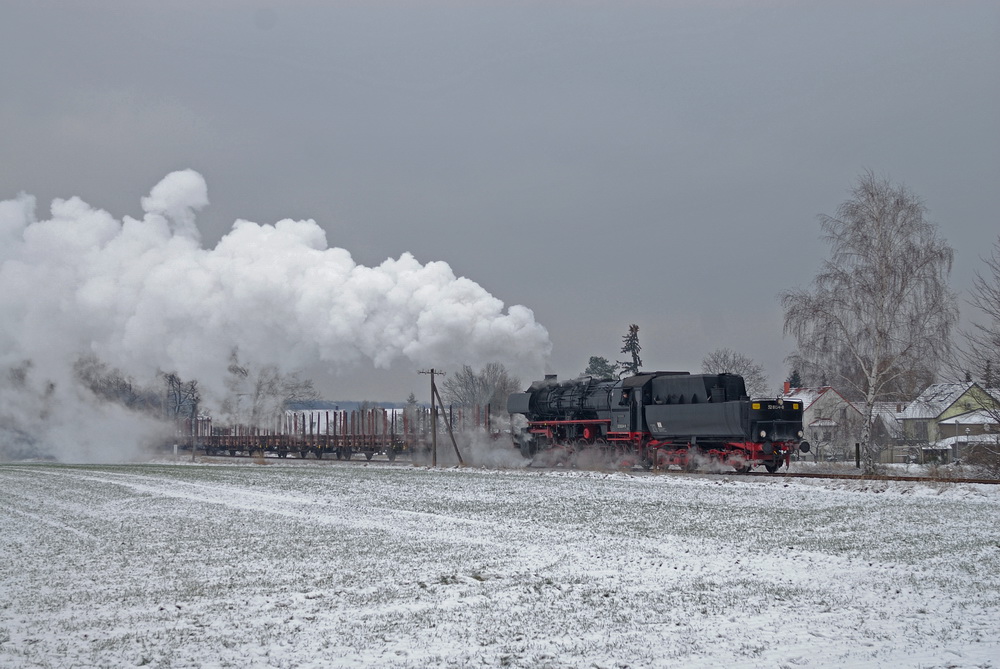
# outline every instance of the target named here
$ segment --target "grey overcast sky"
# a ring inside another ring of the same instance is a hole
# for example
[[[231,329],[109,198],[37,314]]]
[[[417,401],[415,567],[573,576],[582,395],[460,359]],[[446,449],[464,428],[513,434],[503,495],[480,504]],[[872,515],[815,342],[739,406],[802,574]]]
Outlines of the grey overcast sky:
[[[38,197],[38,218],[47,217],[51,199],[77,196],[117,217],[142,217],[140,199],[170,171],[191,168],[205,177],[210,204],[197,216],[204,247],[214,246],[239,218],[261,223],[312,218],[360,264],[375,265],[410,251],[421,264],[440,259],[509,305],[525,305],[549,332],[553,347],[547,370],[564,378],[581,373],[592,354],[616,360],[629,323],[639,323],[645,369],[697,370],[705,353],[729,346],[763,363],[774,388],[783,380],[793,343],[782,335],[781,289],[808,285],[826,254],[816,215],[833,212],[865,169],[904,184],[921,197],[957,254],[952,286],[961,300],[1000,229],[1000,2],[489,2],[307,1],[51,2],[0,1],[0,201],[24,192]],[[384,372],[361,368],[323,387],[330,399],[427,399],[426,382],[405,362]]]

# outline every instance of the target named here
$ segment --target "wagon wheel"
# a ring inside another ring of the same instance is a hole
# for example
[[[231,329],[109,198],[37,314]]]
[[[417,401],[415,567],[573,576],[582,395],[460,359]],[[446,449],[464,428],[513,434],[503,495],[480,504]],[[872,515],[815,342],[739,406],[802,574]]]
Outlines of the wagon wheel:
[[[235,457],[237,452],[235,449],[229,449],[229,454],[231,457]]]
[[[317,459],[322,459],[323,457],[323,449],[319,448],[315,450],[315,455]]]
[[[374,455],[374,451],[365,451],[365,456],[368,461],[371,461]]]
[[[389,448],[386,453],[387,456],[389,461],[391,462],[395,461],[396,457],[396,452],[394,448]]]
[[[779,461],[777,462],[769,463],[765,463],[765,468],[767,472],[772,474],[776,473],[781,466],[781,462]]]
[[[734,465],[736,473],[743,474],[749,473],[751,469],[751,465],[747,464],[740,465]]]
[[[350,460],[352,456],[352,448],[349,446],[342,448],[342,458],[345,460]]]

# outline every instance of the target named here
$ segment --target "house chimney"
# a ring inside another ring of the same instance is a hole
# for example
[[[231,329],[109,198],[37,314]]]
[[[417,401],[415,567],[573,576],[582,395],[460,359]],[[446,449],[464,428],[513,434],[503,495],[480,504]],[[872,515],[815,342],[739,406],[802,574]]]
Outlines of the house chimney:
[[[784,385],[784,394],[787,394],[786,395],[790,393],[790,382],[785,380]]]

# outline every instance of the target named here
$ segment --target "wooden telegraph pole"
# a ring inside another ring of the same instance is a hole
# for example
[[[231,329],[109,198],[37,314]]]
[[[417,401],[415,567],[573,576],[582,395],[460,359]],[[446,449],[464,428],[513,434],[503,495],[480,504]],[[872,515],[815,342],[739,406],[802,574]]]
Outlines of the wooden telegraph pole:
[[[437,467],[437,409],[438,405],[443,405],[437,390],[435,380],[435,374],[446,374],[433,368],[429,370],[421,370],[417,373],[426,374],[430,374],[431,378],[431,409],[432,431],[432,467]],[[464,466],[464,461],[462,457],[452,430],[450,422],[446,420],[445,423],[450,438],[460,465]]]

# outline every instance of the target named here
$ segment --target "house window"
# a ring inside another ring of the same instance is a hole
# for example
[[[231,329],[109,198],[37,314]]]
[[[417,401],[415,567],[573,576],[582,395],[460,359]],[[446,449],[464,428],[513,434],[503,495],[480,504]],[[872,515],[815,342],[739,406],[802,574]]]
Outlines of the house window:
[[[927,440],[928,436],[928,427],[926,421],[919,421],[915,423],[915,435],[918,440]]]

